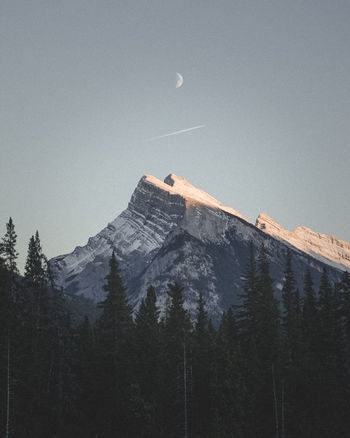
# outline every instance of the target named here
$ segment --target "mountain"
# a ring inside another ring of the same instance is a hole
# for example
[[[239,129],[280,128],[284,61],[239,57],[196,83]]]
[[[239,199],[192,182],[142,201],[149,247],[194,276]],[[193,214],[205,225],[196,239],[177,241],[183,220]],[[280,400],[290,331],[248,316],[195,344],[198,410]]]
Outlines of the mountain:
[[[105,297],[102,287],[107,272],[109,259],[113,250],[120,262],[123,277],[128,288],[128,296],[132,305],[137,306],[150,283],[156,287],[159,305],[164,308],[167,298],[166,289],[169,282],[178,281],[184,288],[187,309],[194,310],[200,290],[206,299],[209,312],[214,320],[219,318],[223,310],[238,301],[244,272],[248,260],[250,241],[258,248],[262,245],[266,246],[277,295],[282,289],[283,273],[287,248],[291,248],[293,265],[300,291],[306,270],[310,269],[317,286],[323,268],[327,267],[331,281],[337,281],[344,270],[350,267],[350,244],[329,236],[316,233],[302,226],[289,233],[266,215],[260,215],[255,226],[237,211],[224,205],[203,191],[193,186],[183,178],[170,174],[163,182],[150,175],[143,176],[139,182],[126,209],[83,247],[78,246],[72,253],[56,257],[50,261],[57,283],[69,293],[83,296],[97,302]]]
[[[342,269],[346,268],[350,269],[350,243],[329,235],[316,232],[306,227],[300,226],[292,231],[288,231],[275,221],[265,214],[261,212],[256,221],[256,226],[265,232],[283,241],[286,241],[297,248],[325,262],[326,263]]]

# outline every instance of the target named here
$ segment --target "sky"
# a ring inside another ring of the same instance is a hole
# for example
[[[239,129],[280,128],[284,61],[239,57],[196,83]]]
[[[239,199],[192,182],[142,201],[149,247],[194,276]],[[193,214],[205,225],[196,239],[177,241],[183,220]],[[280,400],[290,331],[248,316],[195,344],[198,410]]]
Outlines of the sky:
[[[350,165],[350,2],[346,0],[272,1],[105,0],[0,0],[0,211],[0,235],[4,235],[9,215],[13,218],[18,236],[19,266],[23,269],[29,238],[38,228],[44,251],[48,257],[70,252],[78,245],[82,245],[125,209],[133,191],[143,174],[151,174],[161,179],[175,172],[253,221],[263,211],[290,230],[300,225],[350,241],[349,169]],[[200,125],[205,127],[171,136],[154,138]],[[183,85],[176,89],[176,71],[184,77]]]

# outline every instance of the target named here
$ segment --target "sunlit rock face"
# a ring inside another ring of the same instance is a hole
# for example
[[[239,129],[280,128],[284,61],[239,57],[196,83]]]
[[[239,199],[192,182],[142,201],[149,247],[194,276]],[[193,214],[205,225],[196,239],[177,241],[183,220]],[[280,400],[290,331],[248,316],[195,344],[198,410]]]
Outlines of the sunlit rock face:
[[[164,310],[167,300],[167,283],[177,281],[184,287],[186,306],[193,314],[200,291],[206,299],[209,312],[214,321],[219,319],[223,311],[238,301],[244,272],[248,260],[250,241],[258,248],[263,244],[267,250],[277,295],[281,292],[287,247],[291,249],[293,264],[301,291],[305,271],[310,268],[317,286],[323,266],[328,267],[331,280],[338,280],[344,267],[314,253],[271,231],[272,225],[260,218],[255,227],[237,211],[225,206],[206,193],[194,187],[184,179],[171,174],[163,182],[152,176],[144,175],[138,184],[125,211],[94,237],[83,247],[78,247],[70,254],[59,256],[51,260],[51,265],[56,277],[56,282],[70,293],[84,296],[98,302],[106,296],[102,286],[108,270],[108,262],[113,251],[120,262],[123,278],[128,288],[128,296],[131,303],[136,309],[149,284],[156,286],[160,308]]]
[[[344,241],[333,236],[316,232],[306,227],[300,226],[292,231],[287,230],[267,215],[263,213],[258,216],[256,223],[257,227],[270,235],[287,242],[299,249],[323,261],[328,264],[331,264],[342,269],[350,269],[350,243]]]

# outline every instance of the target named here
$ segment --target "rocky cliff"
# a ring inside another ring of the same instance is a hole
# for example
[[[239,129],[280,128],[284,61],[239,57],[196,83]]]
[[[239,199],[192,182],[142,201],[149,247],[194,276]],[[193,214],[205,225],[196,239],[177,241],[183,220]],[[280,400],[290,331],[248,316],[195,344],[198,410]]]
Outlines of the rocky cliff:
[[[78,247],[70,254],[59,256],[51,260],[51,266],[56,275],[57,283],[72,294],[82,295],[96,302],[106,296],[102,288],[112,250],[116,253],[128,291],[130,302],[136,307],[145,293],[148,285],[152,284],[157,288],[159,305],[164,308],[167,299],[166,288],[168,282],[177,281],[185,287],[186,308],[194,309],[199,292],[203,292],[208,304],[208,310],[215,320],[226,308],[237,301],[248,256],[250,241],[258,248],[263,244],[267,250],[277,295],[282,287],[284,264],[287,248],[291,249],[294,269],[300,289],[306,271],[309,267],[317,286],[322,268],[327,266],[331,280],[338,280],[342,271],[349,265],[350,244],[331,237],[318,234],[300,227],[290,233],[265,215],[260,215],[254,226],[237,211],[225,206],[206,193],[194,187],[184,179],[171,174],[163,182],[150,175],[143,176],[137,186],[126,209],[83,247]]]

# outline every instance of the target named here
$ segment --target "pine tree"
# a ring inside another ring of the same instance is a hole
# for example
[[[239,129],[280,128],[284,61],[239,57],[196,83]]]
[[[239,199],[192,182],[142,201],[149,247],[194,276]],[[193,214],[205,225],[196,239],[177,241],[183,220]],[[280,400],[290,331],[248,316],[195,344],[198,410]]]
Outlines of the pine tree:
[[[257,271],[253,244],[251,241],[250,245],[249,260],[247,264],[243,280],[243,293],[241,296],[242,303],[239,307],[239,311],[238,313],[240,325],[243,332],[246,336],[248,342],[254,342],[252,339],[257,328],[256,324],[258,300],[257,275]]]
[[[28,249],[28,253],[25,268],[25,278],[28,285],[32,287],[43,287],[46,283],[45,260],[42,250],[38,231],[36,231],[36,234],[30,238]]]
[[[140,389],[140,393],[143,401],[143,411],[139,414],[143,416],[143,432],[145,437],[152,437],[159,436],[159,396],[160,390],[159,385],[161,361],[160,358],[160,339],[159,312],[156,304],[157,300],[156,293],[154,288],[151,284],[147,289],[147,293],[146,298],[142,300],[135,320],[135,345],[137,361],[136,368],[137,381]]]
[[[317,403],[319,404],[320,426],[320,436],[327,436],[336,432],[336,436],[341,436],[341,428],[346,417],[344,410],[344,396],[345,381],[344,370],[344,346],[341,334],[341,324],[339,310],[339,297],[337,293],[337,289],[331,286],[326,269],[324,269],[322,274],[319,292],[319,310],[318,343],[317,371],[319,378],[319,385],[320,391]]]
[[[5,263],[0,263],[0,321],[0,339],[2,336],[5,343],[7,337],[10,331],[14,324],[14,308],[13,297],[11,293],[11,274],[7,268],[6,269]]]
[[[241,304],[238,308],[237,316],[239,329],[239,337],[242,365],[242,373],[246,388],[245,397],[241,404],[244,406],[245,420],[245,432],[248,436],[257,434],[257,420],[256,416],[257,402],[256,396],[259,391],[258,388],[262,384],[261,367],[258,351],[258,340],[260,336],[260,322],[261,318],[260,299],[258,287],[258,274],[255,257],[255,249],[252,241],[250,244],[249,257],[245,272],[243,279],[243,292],[241,296]]]
[[[270,270],[266,250],[263,245],[260,249],[258,260],[258,270],[257,287],[258,291],[257,306],[258,329],[259,337],[257,342],[260,358],[269,369],[271,365],[277,358],[280,351],[280,315],[278,302],[274,296],[273,281],[270,275]]]
[[[276,400],[276,394],[279,383],[281,350],[280,325],[280,315],[278,303],[274,296],[273,281],[270,275],[270,269],[266,250],[263,245],[260,249],[258,259],[258,271],[257,286],[258,290],[257,331],[257,352],[259,365],[260,383],[256,396],[256,423],[259,430],[255,432],[259,435],[271,436],[278,432],[278,400]],[[274,406],[274,411],[271,410],[271,406]]]
[[[283,312],[283,325],[285,336],[289,339],[293,337],[293,333],[294,329],[295,321],[296,288],[296,286],[293,269],[292,270],[291,252],[288,247],[286,259],[286,264],[284,274],[284,282],[282,290]]]
[[[0,245],[0,250],[3,261],[6,268],[12,275],[19,272],[18,271],[16,260],[18,257],[18,253],[16,250],[17,236],[12,218],[10,216],[9,221],[6,225],[7,230],[5,236],[4,236]]]
[[[184,433],[185,423],[184,408],[185,386],[184,374],[186,377],[189,369],[184,369],[184,355],[186,351],[186,359],[188,366],[191,361],[190,353],[191,333],[192,325],[188,313],[184,308],[183,289],[178,283],[173,284],[168,284],[168,294],[170,299],[170,303],[162,335],[162,345],[163,349],[162,360],[162,400],[163,436],[170,434],[176,436],[180,436]],[[190,387],[186,389],[190,392]]]
[[[99,419],[97,426],[104,437],[108,438],[119,434],[123,436],[128,430],[130,434],[136,426],[135,418],[131,415],[134,409],[133,404],[138,401],[138,396],[133,385],[134,360],[132,343],[134,334],[133,329],[132,310],[127,300],[125,287],[122,280],[118,262],[113,251],[109,265],[109,271],[104,289],[108,294],[105,300],[99,304],[102,314],[97,324],[99,369],[99,398],[100,402],[98,407]]]
[[[244,412],[246,395],[246,387],[243,380],[242,367],[242,360],[240,350],[238,329],[232,308],[230,308],[222,317],[218,332],[216,346],[216,366],[215,372],[216,376],[215,401],[216,414],[215,417],[215,433],[209,436],[221,436],[225,437],[234,436],[244,436],[245,429],[244,420],[246,412]]]
[[[128,303],[126,295],[126,289],[121,278],[120,273],[119,265],[114,253],[113,251],[109,265],[110,269],[109,273],[106,277],[107,283],[102,287],[108,294],[105,300],[98,305],[103,311],[99,324],[101,330],[104,335],[104,341],[109,342],[112,349],[122,340],[126,340],[130,332],[132,325],[132,310]]]
[[[318,315],[317,300],[316,295],[314,289],[313,282],[310,270],[307,270],[304,281],[304,290],[303,313],[303,326],[304,338],[306,339],[307,347],[310,349],[314,345],[315,337],[317,330]]]
[[[319,351],[324,364],[328,366],[335,367],[335,363],[331,363],[336,360],[338,352],[339,343],[341,339],[340,332],[340,325],[338,309],[339,302],[336,291],[329,282],[327,271],[324,269],[322,274],[319,292],[319,333],[320,349]]]
[[[20,342],[17,348],[17,361],[16,375],[18,383],[16,385],[16,436],[26,436],[26,431],[30,430],[31,436],[42,437],[50,435],[50,431],[53,427],[58,434],[66,432],[65,422],[68,417],[70,399],[67,395],[65,386],[70,382],[70,361],[67,357],[69,349],[70,330],[64,308],[63,298],[61,293],[49,287],[46,280],[45,263],[45,257],[42,250],[38,232],[30,240],[24,281],[18,294],[18,303],[21,307],[20,323],[17,327]]]
[[[303,399],[302,385],[303,362],[305,354],[303,343],[302,320],[302,315],[299,291],[296,287],[296,283],[292,266],[291,252],[288,248],[287,253],[284,277],[284,284],[282,290],[283,312],[283,350],[284,355],[283,366],[283,394],[284,398],[283,409],[283,434],[287,433],[293,436],[301,435],[299,415],[303,413],[298,409]]]
[[[76,348],[74,356],[74,369],[77,388],[75,396],[75,409],[74,409],[76,428],[75,435],[83,438],[95,436],[97,432],[94,415],[96,408],[96,401],[98,394],[98,389],[96,383],[96,368],[97,363],[95,339],[92,327],[87,316],[85,316],[83,321],[78,328],[77,333],[77,339]]]
[[[192,386],[193,390],[192,415],[193,422],[190,435],[196,437],[209,437],[213,435],[213,430],[214,408],[213,404],[214,390],[214,370],[215,372],[214,359],[215,352],[214,347],[214,340],[209,325],[209,321],[202,293],[200,292],[197,307],[197,315],[193,335],[193,364],[192,371],[193,381]]]
[[[8,347],[12,340],[14,333],[15,322],[14,317],[14,309],[11,291],[11,280],[10,273],[5,266],[5,263],[0,263],[0,430],[5,432],[8,423],[6,414],[8,410],[9,393],[8,388],[9,379],[8,378]]]
[[[348,363],[350,364],[350,276],[349,272],[345,271],[342,276],[342,278],[338,286],[338,291],[341,302],[341,309],[342,323],[343,335],[345,340],[348,359]]]

